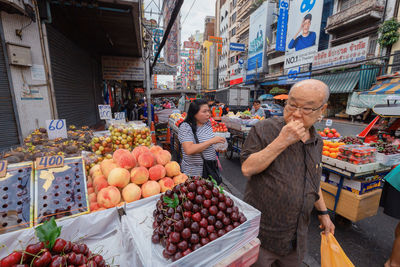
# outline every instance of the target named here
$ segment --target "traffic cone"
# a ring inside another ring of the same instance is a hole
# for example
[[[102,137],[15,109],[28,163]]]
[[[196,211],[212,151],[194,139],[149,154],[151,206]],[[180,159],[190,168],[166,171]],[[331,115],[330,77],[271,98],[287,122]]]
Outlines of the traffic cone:
[[[156,140],[155,129],[154,122],[151,122],[150,133],[151,133],[151,137],[153,145],[156,145]]]

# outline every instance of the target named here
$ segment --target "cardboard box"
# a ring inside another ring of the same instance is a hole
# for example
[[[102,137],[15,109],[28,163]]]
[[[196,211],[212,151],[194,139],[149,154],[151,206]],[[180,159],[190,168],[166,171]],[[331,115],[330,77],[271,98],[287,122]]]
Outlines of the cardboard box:
[[[377,189],[370,192],[360,195],[355,194],[346,190],[342,190],[337,206],[336,213],[354,222],[376,215],[378,210],[380,199],[382,193],[382,189]],[[321,187],[323,195],[326,205],[330,211],[334,209],[335,200],[334,196],[331,195],[324,191],[325,190],[333,194],[336,194],[338,187],[321,181]]]
[[[378,175],[377,175],[365,178],[362,180],[353,179],[353,180],[345,178],[343,184],[342,188],[346,190],[354,193],[358,195],[361,195],[368,192],[381,188],[382,182],[382,177]],[[328,183],[338,186],[338,185],[340,181],[340,176],[334,173],[330,173],[328,181]]]
[[[248,267],[255,263],[257,261],[260,247],[260,239],[256,238],[243,247],[239,249],[215,265],[213,266],[216,267]]]

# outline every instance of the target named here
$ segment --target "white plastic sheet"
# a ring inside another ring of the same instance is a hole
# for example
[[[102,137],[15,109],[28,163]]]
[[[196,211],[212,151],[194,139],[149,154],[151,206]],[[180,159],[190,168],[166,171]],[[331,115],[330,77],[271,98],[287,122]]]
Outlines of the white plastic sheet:
[[[153,231],[152,227],[153,219],[152,213],[156,207],[156,203],[160,196],[158,195],[136,202],[130,203],[126,211],[127,215],[122,218],[122,224],[127,225],[132,233],[135,250],[143,264],[138,266],[154,267],[163,266],[167,267],[194,266],[212,266],[231,254],[238,249],[242,247],[258,236],[261,213],[257,210],[241,200],[226,192],[233,200],[240,211],[244,213],[247,218],[247,221],[232,231],[195,251],[175,262],[165,259],[162,255],[163,247],[159,244],[153,244],[151,238]]]
[[[132,253],[133,249],[132,239],[125,238],[131,234],[121,227],[119,216],[116,209],[110,209],[105,211],[88,214],[58,222],[56,223],[62,227],[61,238],[75,242],[87,244],[92,252],[101,254],[108,264],[115,266],[129,266],[136,261],[136,256]],[[23,230],[0,235],[0,244],[6,246],[0,250],[0,259],[6,256],[14,250],[23,250],[27,245],[39,242],[35,236],[33,227],[29,229]]]
[[[120,218],[116,209],[110,209],[64,220],[57,223],[62,229],[61,238],[75,242],[82,242],[88,245],[92,252],[101,254],[107,262],[113,266],[129,267],[134,266],[152,267],[205,266],[212,266],[242,247],[258,236],[261,213],[257,210],[234,196],[226,192],[232,199],[241,212],[247,217],[247,221],[230,232],[175,262],[165,259],[162,255],[163,247],[159,244],[153,244],[151,240],[152,233],[153,213],[160,195],[155,196],[130,203],[126,208],[126,215]],[[0,235],[0,244],[6,247],[0,250],[0,259],[6,256],[14,250],[20,250],[33,243],[38,242],[33,228]]]

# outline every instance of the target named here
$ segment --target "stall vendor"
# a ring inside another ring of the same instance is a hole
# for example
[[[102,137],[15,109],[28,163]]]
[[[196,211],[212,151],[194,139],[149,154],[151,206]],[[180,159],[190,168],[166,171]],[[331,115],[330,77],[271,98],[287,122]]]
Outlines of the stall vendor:
[[[251,110],[251,114],[254,116],[265,117],[265,113],[263,109],[262,107],[261,109],[261,102],[259,100],[255,100],[253,103],[253,108]]]
[[[261,245],[259,259],[254,266],[295,266],[300,266],[304,257],[306,248],[308,228],[311,212],[314,206],[319,214],[320,227],[326,233],[334,233],[335,228],[330,218],[321,192],[320,183],[322,168],[321,160],[323,143],[321,137],[317,134],[313,124],[321,118],[323,112],[327,107],[327,101],[329,97],[329,87],[319,80],[308,79],[297,83],[291,89],[283,117],[273,117],[259,122],[251,130],[244,144],[241,156],[243,174],[249,178],[245,193],[245,201],[252,205],[261,211],[260,235]]]

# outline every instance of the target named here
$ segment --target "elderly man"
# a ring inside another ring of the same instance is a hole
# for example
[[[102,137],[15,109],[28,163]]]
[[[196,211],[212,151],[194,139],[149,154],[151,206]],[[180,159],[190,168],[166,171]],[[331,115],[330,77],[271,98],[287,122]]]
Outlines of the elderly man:
[[[271,118],[260,122],[253,127],[246,140],[241,155],[243,174],[249,178],[245,194],[245,201],[262,211],[260,231],[261,249],[258,262],[255,266],[293,266],[299,266],[304,258],[306,246],[306,240],[311,211],[315,206],[321,224],[319,228],[324,229],[325,233],[334,232],[334,226],[331,221],[321,193],[320,182],[322,169],[321,162],[323,142],[312,125],[322,117],[322,113],[326,109],[329,96],[329,88],[321,81],[311,79],[296,83],[291,89],[287,103],[284,110],[284,116]]]

